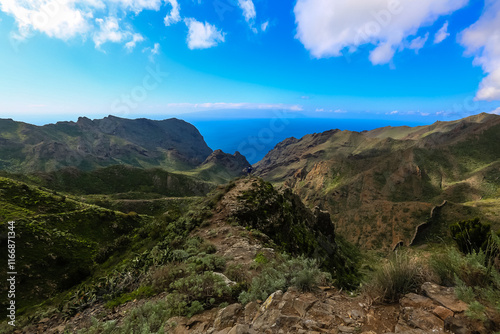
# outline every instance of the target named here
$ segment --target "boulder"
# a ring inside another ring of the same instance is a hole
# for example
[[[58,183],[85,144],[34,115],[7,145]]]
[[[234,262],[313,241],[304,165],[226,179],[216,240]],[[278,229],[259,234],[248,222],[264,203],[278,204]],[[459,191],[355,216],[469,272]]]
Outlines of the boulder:
[[[219,311],[215,319],[214,324],[214,328],[217,330],[221,330],[225,328],[234,326],[243,308],[241,304],[235,303],[237,304],[232,304],[226,307]]]
[[[441,319],[443,320],[443,321],[449,317],[453,317],[454,314],[455,313],[447,308],[441,306],[437,306],[432,312]]]
[[[444,287],[428,282],[427,282],[422,285],[422,291],[430,298],[434,301],[447,308],[454,312],[464,312],[468,308],[467,304],[460,300],[456,297],[453,288],[448,288]]]
[[[433,332],[437,332],[443,330],[444,322],[432,313],[419,308],[403,307],[400,320],[402,320],[411,327],[421,329],[425,331]]]
[[[420,295],[414,293],[410,293],[401,298],[400,303],[401,307],[406,307],[421,308],[428,309],[434,307],[435,307],[434,303],[430,298]]]

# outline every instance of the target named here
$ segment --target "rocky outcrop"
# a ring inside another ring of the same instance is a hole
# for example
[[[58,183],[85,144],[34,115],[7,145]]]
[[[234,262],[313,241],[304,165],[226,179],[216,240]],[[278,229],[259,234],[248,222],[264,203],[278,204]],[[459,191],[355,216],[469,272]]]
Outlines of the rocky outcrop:
[[[223,172],[229,175],[227,177],[235,177],[240,176],[245,174],[243,170],[250,166],[251,166],[245,157],[238,152],[232,155],[224,152],[219,149],[213,152],[209,155],[201,165],[201,168],[210,169],[212,170],[212,173]]]

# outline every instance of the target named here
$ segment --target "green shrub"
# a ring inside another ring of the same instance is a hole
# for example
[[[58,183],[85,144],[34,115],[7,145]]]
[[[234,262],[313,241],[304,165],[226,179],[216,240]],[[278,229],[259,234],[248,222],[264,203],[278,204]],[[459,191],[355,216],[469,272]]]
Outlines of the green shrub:
[[[259,264],[265,264],[269,262],[269,261],[265,255],[261,252],[260,252],[256,254],[254,261]]]
[[[485,313],[485,311],[486,307],[477,301],[474,301],[469,304],[468,308],[465,312],[466,315],[471,318],[477,320],[486,321],[487,319]]]
[[[226,263],[225,259],[219,256],[214,254],[209,254],[201,253],[191,257],[185,262],[194,266],[195,271],[199,272],[208,271],[214,271],[223,270],[225,267],[225,263]]]
[[[153,287],[157,292],[161,292],[169,290],[171,284],[180,278],[185,277],[189,272],[188,266],[185,264],[168,263],[167,265],[160,267],[153,271],[151,275],[151,282]]]
[[[226,277],[235,282],[242,283],[246,283],[248,279],[247,276],[247,272],[245,268],[240,264],[237,264],[233,263],[229,265],[228,265],[224,273]]]
[[[299,289],[301,291],[311,291],[321,283],[317,280],[322,276],[320,270],[316,268],[312,269],[311,268],[307,268],[298,272],[296,276],[292,280],[292,285]]]
[[[497,255],[499,250],[498,246],[493,239],[494,235],[489,224],[484,224],[480,222],[479,217],[471,220],[461,221],[454,224],[450,225],[450,230],[453,238],[456,242],[459,249],[462,253],[467,254],[478,253],[483,252],[486,256],[486,260],[489,260],[493,258]]]
[[[474,290],[471,286],[466,285],[458,276],[455,276],[456,285],[455,290],[455,295],[461,300],[469,304],[473,302],[476,298],[476,296]]]
[[[438,283],[449,286],[453,286],[457,284],[457,278],[467,286],[472,286],[485,287],[489,285],[491,280],[491,266],[484,266],[487,262],[485,253],[481,251],[479,253],[473,252],[465,255],[460,253],[455,247],[448,247],[444,252],[436,253],[431,255],[429,263],[431,268],[438,278]]]
[[[170,288],[178,294],[186,296],[186,301],[191,302],[196,300],[201,301],[205,304],[214,304],[211,301],[212,298],[223,300],[230,296],[231,290],[221,277],[211,272],[205,272],[201,274],[192,273],[191,275],[181,278],[171,283]]]
[[[418,292],[421,286],[427,279],[428,275],[422,262],[415,257],[411,257],[407,252],[397,252],[391,259],[375,272],[372,279],[365,287],[367,293],[376,301],[386,302],[391,303],[396,302],[404,295],[411,292]]]
[[[119,297],[107,302],[105,306],[110,309],[112,309],[118,306],[134,300],[137,299],[141,299],[153,296],[155,292],[154,293],[154,289],[150,286],[141,286],[136,290],[130,293],[126,293],[122,295]]]
[[[437,282],[439,284],[447,286],[454,286],[456,283],[455,278],[459,273],[463,255],[454,247],[448,247],[442,252],[433,252],[430,257],[429,262],[430,267],[432,271],[436,274]]]
[[[321,272],[318,264],[315,260],[306,258],[302,256],[294,258],[285,255],[279,258],[273,260],[263,265],[261,273],[252,280],[249,290],[241,293],[238,299],[241,303],[245,304],[251,301],[260,300],[265,300],[269,295],[278,290],[286,290],[293,285],[302,290],[312,290],[319,284],[326,284],[326,282],[331,281],[331,276],[327,273]]]

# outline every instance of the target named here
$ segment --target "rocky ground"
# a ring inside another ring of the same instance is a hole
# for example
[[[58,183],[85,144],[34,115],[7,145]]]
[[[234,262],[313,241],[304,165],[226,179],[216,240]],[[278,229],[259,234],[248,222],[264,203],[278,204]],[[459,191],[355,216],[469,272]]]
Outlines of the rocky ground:
[[[302,293],[290,288],[287,292],[278,291],[273,294],[263,303],[252,302],[244,306],[240,304],[232,304],[223,309],[208,311],[190,318],[171,318],[166,327],[167,332],[176,334],[193,333],[233,334],[282,333],[363,333],[367,334],[378,333],[406,333],[410,334],[429,333],[492,333],[493,329],[471,320],[464,315],[467,305],[455,297],[453,290],[430,283],[425,283],[422,287],[422,294],[409,294],[403,297],[398,305],[372,305],[369,299],[363,296],[351,297],[344,293],[325,287],[316,292]]]
[[[275,334],[295,333],[300,334],[339,333],[390,334],[395,333],[418,334],[430,333],[483,334],[495,332],[494,323],[475,321],[465,316],[466,304],[456,298],[453,289],[443,287],[430,283],[424,283],[421,294],[410,293],[403,297],[399,303],[390,305],[374,305],[367,296],[351,296],[347,293],[328,287],[321,287],[316,291],[305,293],[292,289],[285,292],[276,291],[265,302],[252,302],[244,306],[238,303],[230,305],[222,309],[214,309],[206,311],[191,318],[179,317],[171,318],[165,325],[165,332],[172,334],[256,334],[264,333]],[[57,317],[43,319],[29,330],[13,332],[16,333],[73,333],[77,330],[91,325],[91,318],[101,315],[107,311],[101,306],[97,306],[62,322]],[[134,307],[138,306],[145,301],[133,301],[116,309],[104,317],[105,320],[120,320]],[[165,298],[162,294],[155,298]]]

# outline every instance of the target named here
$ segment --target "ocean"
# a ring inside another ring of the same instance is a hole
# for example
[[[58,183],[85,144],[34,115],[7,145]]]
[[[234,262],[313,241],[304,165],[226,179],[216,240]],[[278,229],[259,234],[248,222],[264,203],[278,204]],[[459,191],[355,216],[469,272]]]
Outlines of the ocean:
[[[340,119],[297,118],[270,118],[264,119],[224,120],[190,120],[189,122],[196,126],[203,136],[209,147],[214,150],[220,149],[227,153],[233,154],[238,151],[245,156],[250,163],[254,164],[260,160],[280,142],[289,137],[294,137],[299,139],[305,135],[314,133],[318,133],[333,129],[357,131],[372,130],[380,127],[391,126],[415,126],[426,125],[429,123],[421,123],[404,121],[384,120]]]

